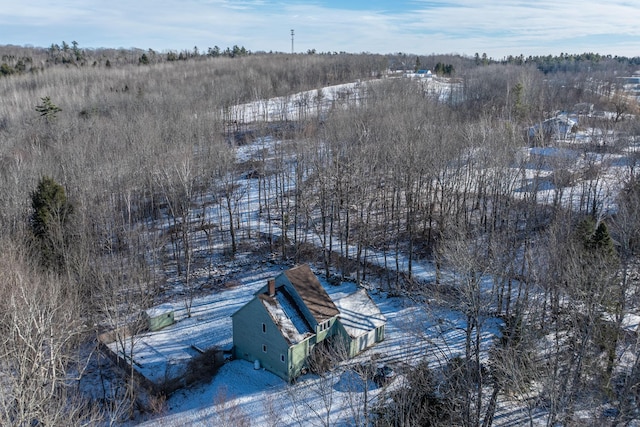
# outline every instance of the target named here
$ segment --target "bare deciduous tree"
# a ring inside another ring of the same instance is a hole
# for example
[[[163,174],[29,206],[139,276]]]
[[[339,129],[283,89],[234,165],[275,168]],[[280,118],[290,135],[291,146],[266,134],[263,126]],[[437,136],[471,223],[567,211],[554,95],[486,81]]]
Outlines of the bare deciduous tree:
[[[83,361],[78,357],[77,346],[87,332],[83,326],[82,313],[77,311],[79,298],[70,285],[61,278],[33,267],[26,256],[14,242],[3,238],[3,251],[0,257],[0,264],[3,274],[0,283],[0,310],[1,314],[0,365],[3,392],[0,398],[0,423],[7,425],[80,425],[95,420],[96,415],[90,408],[84,398],[76,393],[77,378],[72,373],[72,369],[81,374],[83,370]]]

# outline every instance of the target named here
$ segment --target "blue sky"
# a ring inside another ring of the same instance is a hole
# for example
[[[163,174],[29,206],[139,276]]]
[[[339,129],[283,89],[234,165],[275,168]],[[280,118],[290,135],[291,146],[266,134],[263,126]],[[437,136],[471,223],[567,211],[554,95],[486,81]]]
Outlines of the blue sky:
[[[294,50],[301,53],[313,48],[320,52],[334,51],[387,53],[400,52],[426,55],[434,53],[457,53],[471,56],[478,52],[499,59],[507,55],[526,55],[593,52],[613,55],[640,56],[640,0],[556,0],[398,0],[326,0],[306,1],[274,0],[81,0],[0,0],[0,44],[28,45],[48,47],[53,43],[77,41],[80,47],[138,48],[158,51],[192,49],[196,45],[202,52],[216,45],[223,48],[237,44],[253,51],[291,51],[290,29],[295,29]]]

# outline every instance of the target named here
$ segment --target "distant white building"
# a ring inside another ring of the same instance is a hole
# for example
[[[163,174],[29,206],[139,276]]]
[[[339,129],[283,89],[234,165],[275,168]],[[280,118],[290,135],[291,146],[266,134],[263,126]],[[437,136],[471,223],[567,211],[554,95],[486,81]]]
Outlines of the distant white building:
[[[406,72],[403,77],[414,79],[420,79],[429,80],[433,79],[433,75],[431,71],[429,70],[418,70],[414,72]]]

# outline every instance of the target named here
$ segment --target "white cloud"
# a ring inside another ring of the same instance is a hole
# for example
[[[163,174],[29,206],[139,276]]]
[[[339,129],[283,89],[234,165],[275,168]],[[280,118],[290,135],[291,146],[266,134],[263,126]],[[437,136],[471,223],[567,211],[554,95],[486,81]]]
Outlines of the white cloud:
[[[459,53],[471,55],[476,52],[485,52],[497,58],[510,54],[539,54],[588,51],[634,56],[640,54],[640,8],[627,1],[615,0],[611,2],[581,1],[531,1],[493,0],[409,1],[409,10],[389,1],[388,9],[362,11],[325,6],[321,0],[302,3],[291,0],[274,1],[260,0],[147,0],[102,2],[97,0],[29,1],[24,5],[0,0],[0,42],[46,46],[65,37],[88,47],[130,47],[165,49],[189,49],[196,45],[202,50],[214,45],[224,47],[239,44],[253,50],[290,51],[290,28],[295,29],[296,51],[315,49],[319,51],[438,53]]]

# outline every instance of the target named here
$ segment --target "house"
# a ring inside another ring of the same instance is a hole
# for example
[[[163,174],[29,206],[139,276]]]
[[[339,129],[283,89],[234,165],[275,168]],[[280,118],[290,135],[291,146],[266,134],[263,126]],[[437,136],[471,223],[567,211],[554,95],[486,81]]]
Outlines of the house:
[[[417,70],[414,72],[406,72],[404,75],[405,78],[416,79],[427,80],[431,80],[433,79],[433,75],[431,71],[430,70],[420,69],[421,70]]]
[[[234,353],[235,357],[253,362],[256,368],[262,367],[290,382],[301,374],[307,366],[307,359],[315,346],[331,337],[336,338],[349,349],[349,356],[353,356],[374,344],[384,339],[384,318],[370,298],[361,294],[350,300],[341,301],[343,313],[330,297],[308,265],[298,265],[269,280],[267,284],[257,292],[251,300],[232,315]],[[356,312],[359,307],[368,309],[365,313],[374,313],[373,319],[369,319]]]
[[[541,138],[546,141],[550,139],[561,140],[565,140],[572,134],[576,132],[578,122],[576,117],[570,117],[564,113],[548,119],[529,128],[528,135],[530,139]]]

